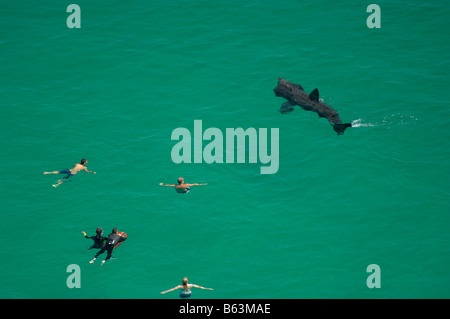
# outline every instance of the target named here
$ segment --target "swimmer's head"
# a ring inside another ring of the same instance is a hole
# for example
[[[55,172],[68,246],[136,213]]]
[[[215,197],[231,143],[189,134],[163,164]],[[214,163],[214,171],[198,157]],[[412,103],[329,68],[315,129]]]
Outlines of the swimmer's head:
[[[112,233],[116,233],[115,234],[119,231],[118,230],[117,228],[113,228]]]
[[[182,184],[184,181],[185,180],[181,177],[180,176],[177,180],[179,184]]]
[[[183,285],[187,285],[188,283],[188,279],[189,278],[185,277],[182,279],[182,283]]]
[[[82,159],[81,161],[81,165],[85,165],[87,162],[87,160],[86,159]]]
[[[96,230],[97,235],[102,235],[103,233],[103,232],[102,228],[98,227]]]

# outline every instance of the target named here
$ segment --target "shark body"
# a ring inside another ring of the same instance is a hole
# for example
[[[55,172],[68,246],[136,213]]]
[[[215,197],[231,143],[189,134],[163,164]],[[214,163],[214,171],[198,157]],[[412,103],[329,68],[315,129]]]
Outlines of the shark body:
[[[285,79],[279,78],[278,83],[274,90],[276,96],[285,98],[288,102],[283,103],[280,109],[281,113],[285,114],[293,111],[295,104],[308,111],[316,112],[320,117],[327,118],[331,125],[338,135],[342,135],[347,128],[352,126],[351,123],[343,123],[340,119],[337,111],[327,104],[319,100],[319,92],[317,88],[313,90],[310,94],[306,93],[301,85],[292,83]]]

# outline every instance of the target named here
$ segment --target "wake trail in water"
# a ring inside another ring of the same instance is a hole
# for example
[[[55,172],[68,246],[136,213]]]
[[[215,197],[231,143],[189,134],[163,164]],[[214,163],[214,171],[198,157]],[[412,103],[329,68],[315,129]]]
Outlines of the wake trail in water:
[[[378,127],[382,126],[386,127],[393,127],[401,125],[410,125],[415,124],[419,120],[416,116],[409,114],[393,114],[383,118],[382,122],[373,122],[367,123],[362,119],[357,119],[352,122],[352,128],[365,127]]]

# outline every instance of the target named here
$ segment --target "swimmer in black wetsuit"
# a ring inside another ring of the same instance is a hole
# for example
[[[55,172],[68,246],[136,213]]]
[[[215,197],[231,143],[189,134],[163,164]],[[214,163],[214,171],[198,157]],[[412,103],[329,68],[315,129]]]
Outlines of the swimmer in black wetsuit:
[[[98,256],[106,251],[107,251],[107,256],[102,262],[101,267],[105,262],[105,261],[111,258],[113,248],[119,243],[127,239],[117,234],[118,232],[117,228],[114,228],[109,236],[108,234],[108,236],[106,244],[102,247],[102,248],[94,257],[89,263],[94,263]]]
[[[96,234],[98,235],[94,236],[88,237],[86,233],[83,230],[82,232],[84,235],[86,239],[92,239],[94,242],[94,244],[87,250],[95,248],[98,249],[102,248],[104,244],[104,241],[107,240],[107,237],[102,237],[103,231],[99,226],[96,230]]]

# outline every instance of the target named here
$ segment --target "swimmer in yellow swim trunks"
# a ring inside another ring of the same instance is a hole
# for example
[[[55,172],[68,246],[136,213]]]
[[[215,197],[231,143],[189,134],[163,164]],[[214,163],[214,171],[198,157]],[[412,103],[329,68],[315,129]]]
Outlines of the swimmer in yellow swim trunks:
[[[179,285],[171,289],[161,292],[161,294],[165,294],[165,293],[173,291],[177,289],[181,289],[182,290],[180,293],[180,298],[189,298],[191,295],[191,289],[192,287],[209,290],[215,290],[212,288],[207,288],[194,284],[189,284],[188,282],[188,278],[186,277],[184,277],[182,281],[182,285]]]
[[[48,171],[43,173],[44,175],[51,174],[66,174],[66,176],[58,181],[57,183],[52,185],[55,188],[61,184],[66,180],[72,176],[78,173],[79,171],[84,170],[89,173],[96,174],[96,172],[90,171],[89,171],[85,165],[87,164],[87,160],[86,159],[82,159],[79,165],[77,162],[73,167],[72,169],[67,169],[60,171]]]
[[[186,184],[184,183],[184,179],[181,177],[180,177],[176,180],[178,181],[178,185],[165,184],[161,183],[159,184],[160,186],[169,187],[175,187],[176,191],[179,193],[187,193],[190,191],[190,187],[193,186],[207,185],[207,183],[200,184],[198,183],[190,184]]]

